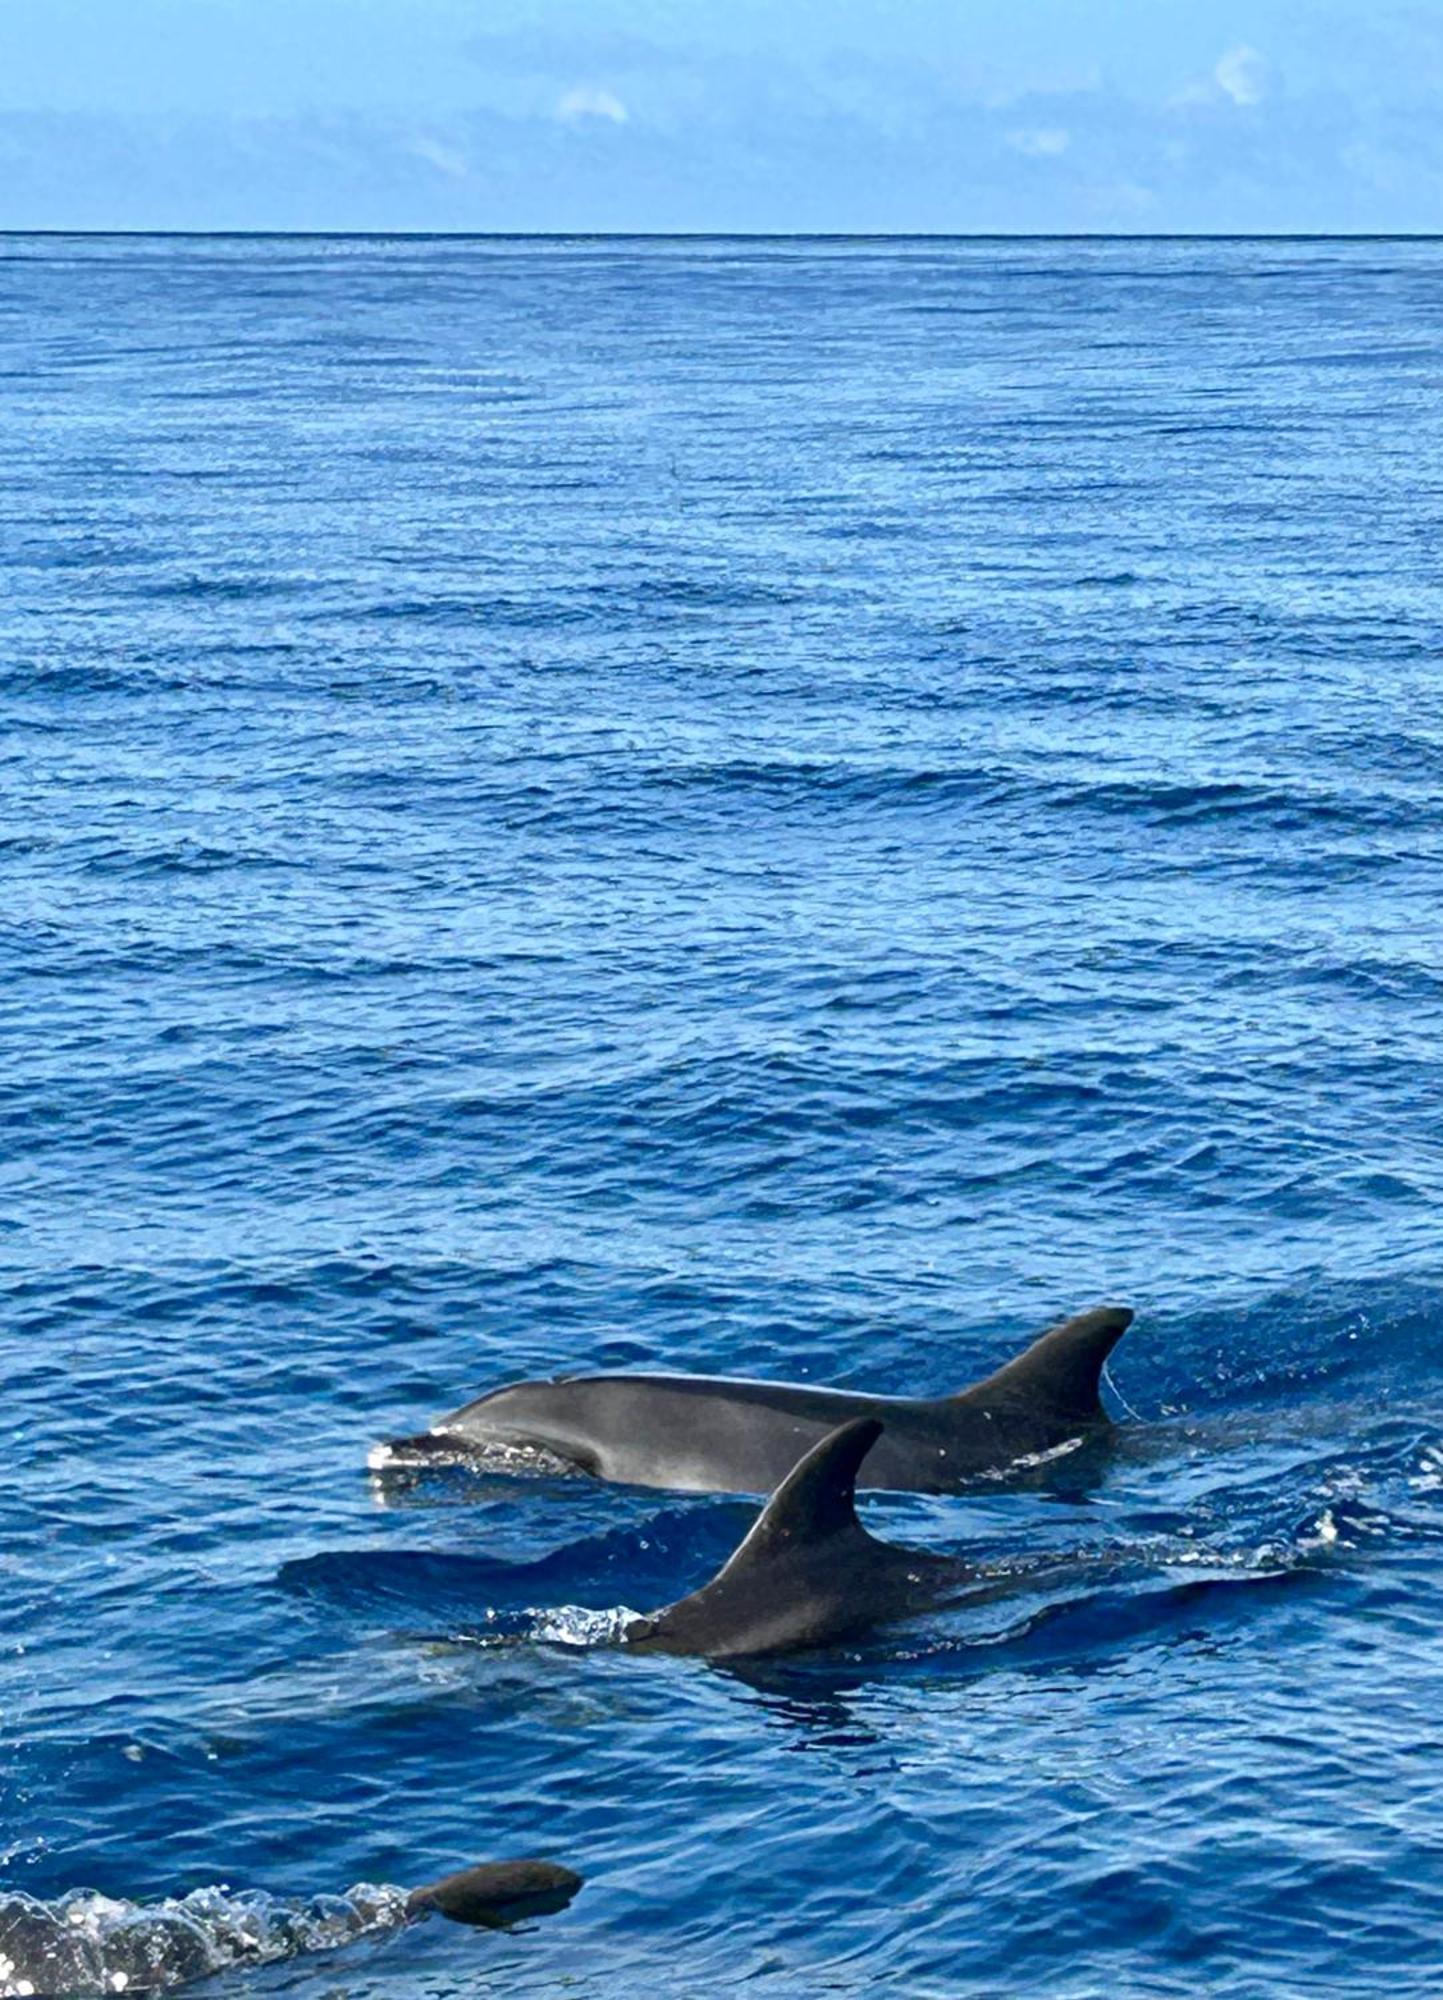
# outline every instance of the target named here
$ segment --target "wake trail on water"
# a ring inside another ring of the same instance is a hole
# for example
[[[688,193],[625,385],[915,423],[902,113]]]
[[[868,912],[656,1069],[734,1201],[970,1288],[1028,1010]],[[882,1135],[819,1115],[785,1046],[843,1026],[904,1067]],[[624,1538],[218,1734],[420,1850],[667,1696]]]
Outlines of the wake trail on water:
[[[333,1950],[364,1936],[395,1931],[410,1921],[406,1891],[386,1885],[358,1884],[343,1894],[294,1899],[216,1886],[146,1905],[77,1888],[48,1903],[20,1892],[0,1893],[0,2000],[32,2000],[32,1996],[88,1996],[163,1992],[234,1968],[259,1966],[314,1952]]]

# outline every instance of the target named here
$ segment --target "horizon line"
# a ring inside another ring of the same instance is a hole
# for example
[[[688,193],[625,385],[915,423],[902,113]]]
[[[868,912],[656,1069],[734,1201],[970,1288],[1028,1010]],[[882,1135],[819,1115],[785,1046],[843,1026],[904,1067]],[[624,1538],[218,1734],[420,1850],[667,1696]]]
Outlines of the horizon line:
[[[1443,242],[1443,231],[1091,231],[723,230],[561,229],[505,230],[185,228],[0,227],[0,238],[48,239],[61,238],[150,240],[303,240],[506,242],[846,242],[853,243],[924,242]]]

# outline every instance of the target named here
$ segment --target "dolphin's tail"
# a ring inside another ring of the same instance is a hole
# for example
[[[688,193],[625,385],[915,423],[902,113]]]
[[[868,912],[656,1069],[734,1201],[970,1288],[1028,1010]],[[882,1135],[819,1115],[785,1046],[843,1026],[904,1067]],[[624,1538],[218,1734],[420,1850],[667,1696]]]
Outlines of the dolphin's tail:
[[[1001,1415],[1024,1415],[1086,1426],[1106,1421],[1099,1394],[1100,1376],[1106,1360],[1135,1317],[1129,1308],[1102,1306],[1079,1315],[1043,1333],[1023,1353],[981,1383],[959,1395],[954,1401]]]

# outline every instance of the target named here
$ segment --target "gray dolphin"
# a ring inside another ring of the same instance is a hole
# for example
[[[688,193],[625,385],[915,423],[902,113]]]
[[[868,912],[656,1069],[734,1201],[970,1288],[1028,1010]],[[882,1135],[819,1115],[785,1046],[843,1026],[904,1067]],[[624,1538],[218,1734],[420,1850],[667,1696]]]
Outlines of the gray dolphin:
[[[867,1461],[865,1486],[941,1493],[957,1490],[979,1474],[995,1472],[1109,1426],[1099,1399],[1099,1376],[1107,1357],[1134,1317],[1127,1308],[1099,1307],[1052,1328],[991,1377],[957,1394],[936,1398],[901,1398],[755,1380],[679,1375],[567,1376],[500,1387],[444,1417],[429,1431],[378,1447],[370,1460],[375,1469],[429,1459],[521,1451],[550,1457],[596,1477],[640,1486],[699,1492],[767,1492],[787,1476],[801,1454],[844,1422],[873,1415],[884,1421],[885,1433]]]
[[[205,1890],[154,1905],[124,1903],[75,1891],[51,1905],[21,1892],[0,1892],[0,1997],[157,1993],[236,1967],[270,1963],[406,1926],[435,1912],[471,1926],[494,1928],[565,1907],[582,1885],[582,1877],[555,1862],[529,1859],[478,1865],[412,1891],[362,1884],[344,1895],[307,1902]]]
[[[812,1447],[773,1494],[748,1534],[721,1570],[697,1592],[624,1627],[621,1642],[633,1650],[702,1656],[710,1659],[743,1658],[820,1646],[886,1621],[904,1618],[979,1584],[979,1572],[961,1561],[886,1544],[867,1533],[856,1517],[854,1498],[859,1469],[884,1432],[880,1420],[870,1417],[847,1422]]]

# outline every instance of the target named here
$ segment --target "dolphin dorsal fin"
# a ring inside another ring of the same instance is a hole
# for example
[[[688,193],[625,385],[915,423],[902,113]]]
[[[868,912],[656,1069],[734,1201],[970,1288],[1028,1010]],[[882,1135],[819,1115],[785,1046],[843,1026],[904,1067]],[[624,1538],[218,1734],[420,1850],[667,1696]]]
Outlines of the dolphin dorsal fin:
[[[987,1379],[952,1399],[956,1403],[1021,1414],[1036,1413],[1082,1422],[1097,1422],[1103,1415],[1099,1394],[1100,1374],[1108,1356],[1135,1316],[1130,1309],[1101,1306],[1068,1320],[1040,1335],[1024,1352]]]
[[[773,1494],[750,1531],[719,1575],[724,1576],[758,1557],[778,1554],[784,1547],[813,1544],[843,1533],[866,1534],[855,1513],[855,1484],[862,1463],[884,1429],[878,1418],[861,1418],[842,1425],[811,1447]]]

